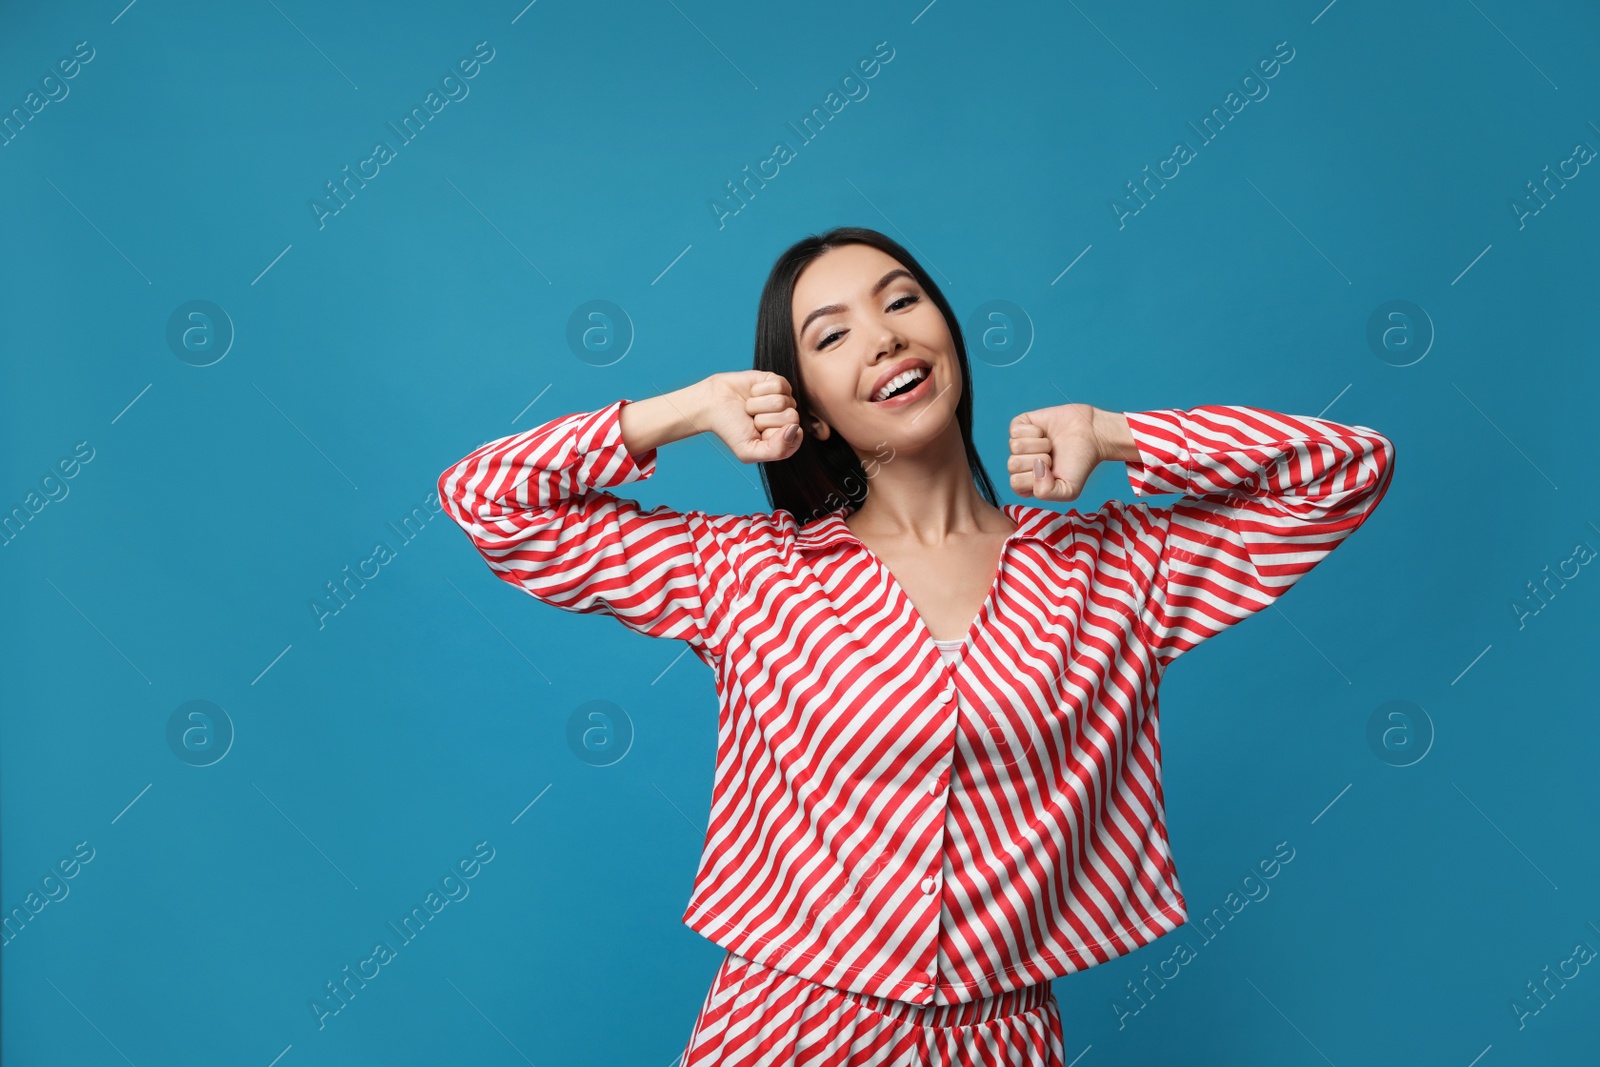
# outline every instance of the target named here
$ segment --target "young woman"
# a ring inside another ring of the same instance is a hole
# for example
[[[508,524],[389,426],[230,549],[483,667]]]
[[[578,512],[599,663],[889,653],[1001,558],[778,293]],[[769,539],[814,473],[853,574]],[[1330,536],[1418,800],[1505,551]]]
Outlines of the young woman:
[[[1156,690],[1165,668],[1185,650],[1271,604],[1365,520],[1388,489],[1395,448],[1375,430],[1237,405],[1118,413],[1076,403],[1030,410],[1010,422],[1010,489],[1039,501],[1073,501],[1099,462],[1122,461],[1135,494],[1182,493],[1169,507],[1108,501],[1091,514],[997,501],[972,436],[972,380],[959,324],[939,288],[902,246],[872,230],[845,227],[798,242],[777,260],[760,298],[754,370],[721,373],[665,395],[567,415],[479,447],[440,476],[440,498],[498,577],[568,612],[606,612],[642,634],[685,641],[714,672],[720,707],[711,819],[685,923],[727,950],[685,1050],[684,1067],[715,1063],[1061,1065],[1063,1040],[1051,979],[1128,953],[1187,921],[1164,826]],[[760,463],[773,511],[731,515],[644,507],[605,490],[652,475],[659,447],[699,432],[715,433],[740,461]]]

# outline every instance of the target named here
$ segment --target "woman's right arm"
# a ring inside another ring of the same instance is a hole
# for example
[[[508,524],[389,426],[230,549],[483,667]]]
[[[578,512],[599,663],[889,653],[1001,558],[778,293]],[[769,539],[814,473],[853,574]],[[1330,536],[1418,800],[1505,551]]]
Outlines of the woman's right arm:
[[[662,506],[646,511],[637,502],[602,491],[653,475],[658,446],[694,435],[704,420],[705,382],[635,403],[621,398],[595,411],[569,414],[481,446],[442,472],[437,486],[444,509],[465,532],[496,576],[554,607],[581,613],[602,612],[645,635],[686,640],[707,663],[720,653],[720,613],[723,608],[727,561],[717,544],[716,520],[736,517],[681,514]]]
[[[633,456],[640,457],[664,445],[693,436],[706,430],[710,405],[708,393],[710,383],[708,379],[679,390],[642,400],[625,402],[620,415],[620,426],[624,445]]]
[[[758,516],[677,512],[663,505],[648,510],[604,490],[653,475],[659,446],[705,431],[714,432],[745,462],[786,458],[799,444],[779,442],[784,427],[798,421],[787,385],[775,376],[743,371],[718,374],[682,389],[639,401],[617,400],[595,411],[569,414],[481,446],[442,472],[437,485],[443,508],[466,533],[496,576],[549,604],[575,613],[601,612],[646,635],[687,641],[707,664],[722,654],[726,600],[735,587],[728,549]]]

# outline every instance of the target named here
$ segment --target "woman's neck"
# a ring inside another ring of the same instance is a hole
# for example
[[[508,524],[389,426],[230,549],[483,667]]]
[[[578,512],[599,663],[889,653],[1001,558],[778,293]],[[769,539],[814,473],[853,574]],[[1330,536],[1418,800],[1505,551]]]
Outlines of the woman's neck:
[[[910,540],[927,545],[937,545],[949,538],[1010,531],[1016,525],[1003,510],[990,504],[969,480],[963,486],[946,488],[885,485],[879,475],[862,505],[848,514],[843,521],[853,534],[889,540]]]

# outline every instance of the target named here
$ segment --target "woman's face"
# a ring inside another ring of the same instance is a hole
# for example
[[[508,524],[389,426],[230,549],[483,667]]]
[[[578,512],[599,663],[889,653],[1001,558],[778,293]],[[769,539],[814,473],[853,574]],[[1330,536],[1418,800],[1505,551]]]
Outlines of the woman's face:
[[[801,381],[813,418],[807,429],[820,439],[839,432],[864,458],[885,442],[897,450],[913,450],[955,426],[954,414],[960,395],[960,375],[953,340],[943,315],[911,273],[894,258],[869,245],[851,244],[831,249],[805,267],[795,282],[792,311]],[[900,397],[883,402],[873,400],[882,385],[892,385],[903,369],[920,371],[926,379]]]

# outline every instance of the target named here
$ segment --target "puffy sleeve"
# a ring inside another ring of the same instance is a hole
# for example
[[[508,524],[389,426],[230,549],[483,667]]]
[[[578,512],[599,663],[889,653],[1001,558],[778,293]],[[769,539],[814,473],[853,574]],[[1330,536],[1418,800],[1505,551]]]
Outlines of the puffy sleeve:
[[[1128,510],[1132,550],[1140,555],[1151,578],[1138,618],[1155,655],[1164,665],[1201,642],[1272,604],[1366,520],[1385,494],[1393,474],[1395,450],[1391,441],[1370,428],[1240,406],[1217,405],[1124,413],[1140,458],[1125,465],[1136,496],[1181,492],[1184,497],[1168,507],[1137,506]]]
[[[620,414],[626,398],[595,411],[569,414],[481,446],[442,472],[437,485],[443,508],[466,533],[496,576],[546,603],[570,612],[609,614],[628,627],[645,635],[686,641],[702,660],[715,667],[725,645],[724,623],[734,582],[727,547],[747,517],[680,513],[662,505],[645,511],[637,502],[608,493],[604,489],[649,477],[655,470],[657,449],[631,456],[621,438]]]

